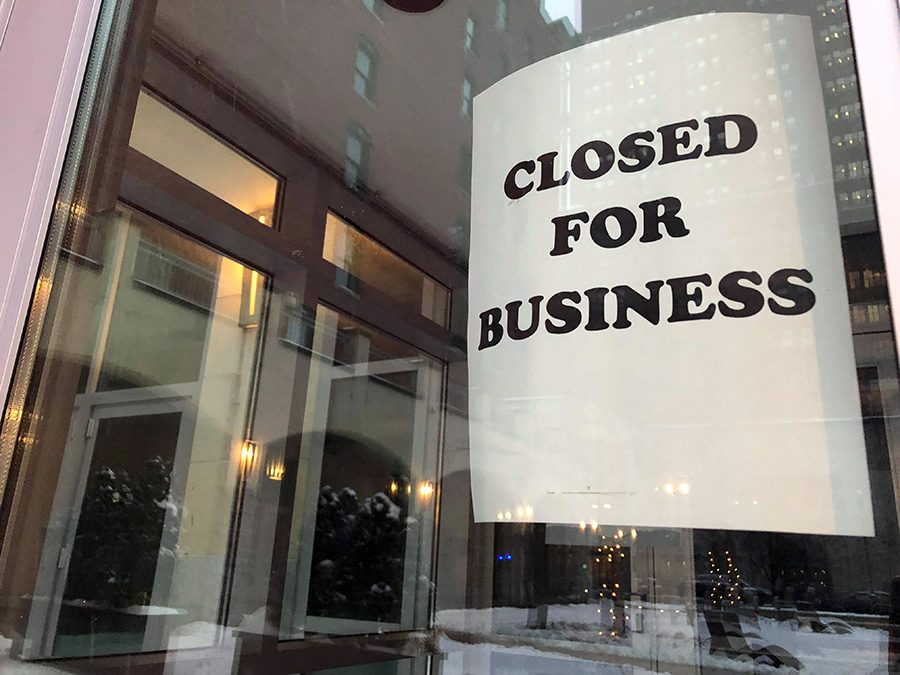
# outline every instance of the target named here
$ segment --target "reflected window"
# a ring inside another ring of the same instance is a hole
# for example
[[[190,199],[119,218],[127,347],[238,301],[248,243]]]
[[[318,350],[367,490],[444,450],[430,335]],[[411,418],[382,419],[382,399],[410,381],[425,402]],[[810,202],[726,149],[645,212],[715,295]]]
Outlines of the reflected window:
[[[279,181],[277,177],[146,90],[141,90],[130,137],[131,147],[233,206],[267,226],[273,225]]]
[[[473,51],[474,47],[474,43],[476,26],[474,18],[472,16],[468,16],[465,21],[464,32],[464,46],[467,51]]]
[[[164,649],[187,623],[217,621],[232,536],[232,499],[242,472],[240,452],[246,431],[245,418],[253,384],[252,368],[259,332],[242,325],[240,315],[247,273],[257,274],[258,288],[268,283],[263,275],[143,214],[121,206],[96,220],[96,231],[105,241],[107,253],[102,267],[94,267],[67,256],[60,259],[54,291],[68,295],[54,310],[53,341],[60,346],[48,352],[35,386],[52,387],[54,395],[42,403],[40,398],[28,412],[29,433],[40,459],[30,468],[39,473],[42,488],[27,490],[27,513],[50,514],[32,551],[53,564],[29,564],[35,590],[44,601],[31,609],[24,654],[27,658],[92,656]],[[212,636],[198,636],[197,645],[210,643]]]
[[[297,507],[291,533],[282,630],[289,637],[302,637],[309,633],[354,634],[422,628],[426,625],[436,493],[439,413],[443,365],[416,350],[325,306],[317,307],[310,376],[311,391],[301,443],[301,463],[308,468],[298,479],[297,494],[306,495]]]
[[[362,0],[363,4],[366,8],[370,12],[376,17],[381,18],[383,14],[384,4],[383,0]]]
[[[346,145],[346,153],[344,173],[345,181],[349,186],[359,188],[365,184],[371,150],[371,139],[363,128],[357,125],[352,125],[349,130]]]
[[[358,46],[355,63],[354,85],[354,90],[361,96],[370,101],[373,100],[378,61],[376,53],[373,46],[367,42],[363,42]]]
[[[473,87],[471,79],[467,77],[463,80],[461,93],[462,94],[460,114],[468,118],[472,118]]]
[[[359,281],[371,285],[404,306],[423,315],[441,326],[447,326],[450,294],[448,289],[335,214],[329,211],[326,224],[323,258],[338,268],[337,284],[352,292],[357,292]]]
[[[496,26],[498,30],[506,30],[508,9],[506,0],[498,0],[496,18]]]

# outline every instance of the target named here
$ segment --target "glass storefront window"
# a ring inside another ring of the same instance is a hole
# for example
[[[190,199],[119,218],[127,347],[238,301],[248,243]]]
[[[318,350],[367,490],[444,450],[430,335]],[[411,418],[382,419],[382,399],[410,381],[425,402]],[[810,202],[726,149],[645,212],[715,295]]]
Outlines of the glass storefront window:
[[[278,179],[273,175],[171,107],[148,91],[142,90],[139,95],[129,142],[131,147],[220,198],[269,227],[274,225]]]
[[[448,289],[411,265],[330,211],[326,219],[323,258],[338,268],[336,283],[351,292],[356,292],[360,281],[367,283],[387,294],[404,306],[416,311],[445,328],[448,320],[450,298]]]
[[[844,0],[701,0],[696,2],[560,0],[355,0],[296,3],[105,0],[0,437],[0,667],[89,672],[553,673],[894,672],[900,662],[900,467],[897,348],[882,245],[875,195],[851,29]]]
[[[292,526],[283,626],[288,636],[302,636],[307,632],[332,634],[376,632],[427,627],[427,613],[430,590],[427,581],[432,549],[440,427],[438,415],[443,385],[443,370],[438,362],[321,305],[317,311],[310,379],[312,397],[306,411],[296,495],[304,495],[305,505]]]
[[[32,383],[17,444],[28,469],[41,480],[22,495],[21,536],[34,542],[11,559],[10,575],[35,590],[22,653],[29,658],[90,655],[164,649],[173,634],[194,621],[215,622],[230,536],[229,515],[245,463],[242,455],[260,331],[240,325],[246,267],[132,209],[118,207],[94,222],[102,242],[100,262],[63,254],[58,264],[48,315],[50,324],[39,349],[41,367]],[[45,523],[41,538],[26,533],[34,519]],[[268,281],[260,275],[260,293]]]

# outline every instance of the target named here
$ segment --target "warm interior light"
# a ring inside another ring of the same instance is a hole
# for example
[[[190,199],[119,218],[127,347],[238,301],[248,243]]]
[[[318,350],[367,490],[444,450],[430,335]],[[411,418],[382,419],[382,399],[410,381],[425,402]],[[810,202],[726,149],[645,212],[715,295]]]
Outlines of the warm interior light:
[[[272,461],[267,464],[266,471],[266,475],[270,480],[280,481],[284,477],[285,471],[285,467],[281,461]]]
[[[418,491],[421,498],[426,499],[430,498],[434,492],[434,484],[429,481],[422,481],[419,485]]]
[[[250,275],[250,294],[248,300],[248,310],[250,315],[256,315],[256,306],[258,289],[259,275],[255,270],[251,270]]]
[[[242,444],[241,453],[241,460],[242,464],[247,465],[251,464],[256,457],[258,448],[257,443],[248,439]]]
[[[242,272],[241,298],[239,324],[243,328],[255,328],[259,325],[260,313],[262,302],[262,293],[265,277],[256,270],[238,265]]]

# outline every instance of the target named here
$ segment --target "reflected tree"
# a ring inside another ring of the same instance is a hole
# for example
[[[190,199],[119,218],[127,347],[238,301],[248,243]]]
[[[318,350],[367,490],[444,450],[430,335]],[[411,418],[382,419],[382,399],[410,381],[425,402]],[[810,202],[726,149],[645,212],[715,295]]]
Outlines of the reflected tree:
[[[86,601],[102,608],[123,608],[133,605],[146,605],[150,603],[159,555],[174,555],[173,551],[162,550],[167,514],[176,515],[170,521],[171,534],[177,534],[180,511],[171,494],[171,464],[158,455],[148,460],[139,476],[133,477],[125,470],[116,471],[108,466],[100,467],[89,480],[84,497],[70,562],[65,595],[65,599]]]
[[[319,494],[309,596],[309,614],[320,616],[395,623],[399,622],[402,596],[404,555],[407,530],[407,496],[403,489],[392,499],[384,492],[378,492],[361,501],[349,486],[339,491],[324,485]]]

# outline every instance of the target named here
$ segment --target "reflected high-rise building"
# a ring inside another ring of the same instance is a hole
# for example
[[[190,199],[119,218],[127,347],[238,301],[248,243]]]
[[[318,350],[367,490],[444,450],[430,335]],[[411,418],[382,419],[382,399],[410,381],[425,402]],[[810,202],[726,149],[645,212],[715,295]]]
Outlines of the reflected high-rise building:
[[[898,434],[891,422],[899,404],[886,282],[877,229],[865,134],[861,126],[861,108],[846,3],[840,0],[744,0],[683,2],[675,0],[648,0],[638,3],[622,3],[610,0],[583,3],[583,37],[586,43],[671,20],[714,12],[762,12],[775,27],[781,14],[799,14],[809,16],[821,81],[811,84],[821,90],[828,131],[837,213],[845,259],[847,288],[857,362],[876,531],[876,539],[828,538],[772,533],[695,532],[695,562],[697,575],[715,573],[709,564],[709,555],[715,548],[736,550],[743,566],[744,577],[790,604],[811,595],[818,607],[843,609],[857,591],[870,586],[876,578],[881,592],[887,593],[891,579],[900,573],[900,565],[891,553],[898,544],[897,533],[898,504],[894,500],[894,486],[900,477],[900,448],[892,439]]]

